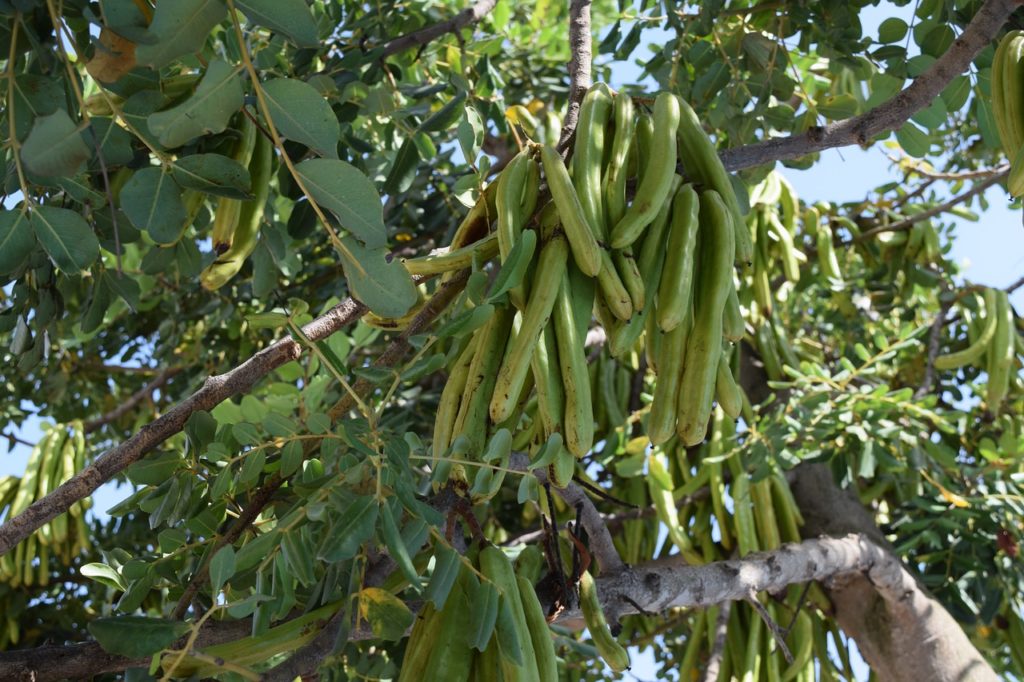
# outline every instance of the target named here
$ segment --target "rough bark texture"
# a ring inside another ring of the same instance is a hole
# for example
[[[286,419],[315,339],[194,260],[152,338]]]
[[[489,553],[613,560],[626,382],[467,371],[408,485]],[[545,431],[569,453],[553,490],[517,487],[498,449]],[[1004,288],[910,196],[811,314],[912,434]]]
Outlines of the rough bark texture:
[[[772,162],[796,158],[814,152],[841,146],[870,144],[875,137],[899,128],[917,111],[931,104],[953,78],[969,71],[972,60],[995,36],[1013,11],[1021,5],[1022,0],[986,0],[950,48],[908,87],[877,107],[858,116],[813,128],[804,134],[770,139],[763,142],[727,150],[721,154],[724,163],[729,170],[738,170]]]
[[[910,581],[897,591],[887,590],[869,575],[850,573],[823,583],[834,605],[837,622],[844,632],[855,639],[860,651],[880,680],[900,682],[955,682],[998,680],[997,676],[949,613],[919,584]],[[803,530],[807,536],[861,533],[891,551],[868,510],[863,507],[851,492],[839,489],[826,465],[816,464],[800,466],[793,491],[807,523]]]

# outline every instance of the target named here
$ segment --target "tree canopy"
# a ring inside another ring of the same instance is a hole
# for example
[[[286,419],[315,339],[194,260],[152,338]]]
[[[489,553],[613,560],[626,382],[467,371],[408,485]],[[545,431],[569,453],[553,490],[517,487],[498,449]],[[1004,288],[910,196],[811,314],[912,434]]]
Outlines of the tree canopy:
[[[5,166],[0,234],[0,420],[13,449],[16,426],[43,424],[23,474],[0,477],[0,678],[384,679],[617,679],[633,655],[650,652],[659,679],[854,679],[853,642],[880,680],[1024,678],[1024,574],[1018,554],[1024,530],[1024,322],[1010,299],[1024,279],[997,288],[966,280],[951,254],[955,217],[983,221],[993,195],[1019,209],[1024,180],[1024,20],[1018,0],[923,0],[867,30],[860,14],[878,1],[653,3],[501,0],[357,3],[339,0],[0,0],[0,128]],[[786,173],[815,167],[824,149],[884,146],[901,175],[856,203],[798,195]],[[123,499],[110,510],[93,509],[89,496],[109,481],[125,482]]]

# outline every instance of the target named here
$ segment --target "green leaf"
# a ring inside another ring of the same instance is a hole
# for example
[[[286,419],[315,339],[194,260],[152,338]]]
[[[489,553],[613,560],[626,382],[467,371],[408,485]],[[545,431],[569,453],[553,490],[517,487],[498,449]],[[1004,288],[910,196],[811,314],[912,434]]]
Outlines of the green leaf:
[[[137,616],[119,616],[121,617],[99,618],[88,624],[88,630],[104,650],[111,654],[133,658],[149,656],[169,646],[177,639],[190,630],[190,624],[183,622]]]
[[[832,97],[828,97],[822,102],[818,103],[817,109],[819,113],[831,120],[840,120],[854,116],[857,112],[857,101],[851,94],[843,94]]]
[[[33,211],[30,219],[36,237],[51,258],[61,270],[68,274],[77,274],[87,269],[99,257],[99,243],[92,230],[80,214],[70,210],[51,206],[40,206]]]
[[[422,132],[441,132],[447,130],[458,121],[461,116],[467,94],[465,91],[459,91],[452,99],[418,126],[418,130]]]
[[[383,186],[383,192],[391,194],[407,191],[415,179],[415,174],[419,164],[420,158],[418,150],[413,138],[407,138],[400,147],[391,166]]]
[[[498,297],[520,284],[531,262],[536,247],[537,235],[534,230],[524,230],[509,253],[508,257],[502,265],[498,275],[495,279],[491,292],[488,297],[488,302],[494,303]]]
[[[244,200],[252,199],[252,183],[249,170],[236,161],[223,155],[211,153],[207,154],[195,154],[179,158],[171,168],[174,179],[184,188],[197,190],[208,194]]]
[[[133,155],[131,144],[131,135],[119,125],[115,124],[112,118],[100,117],[91,117],[90,122],[91,132],[99,145],[99,149],[105,164],[109,167],[125,165],[131,162]]]
[[[921,158],[928,155],[930,148],[930,139],[927,134],[912,123],[907,122],[896,131],[896,139],[907,154],[913,157]]]
[[[897,17],[890,17],[881,22],[879,26],[879,42],[884,43],[894,43],[903,40],[907,33],[908,29],[908,25],[904,20]]]
[[[457,129],[457,137],[465,158],[468,162],[473,163],[484,139],[484,124],[476,108],[468,105],[465,109],[464,116]]]
[[[253,22],[285,35],[297,46],[313,48],[320,46],[316,24],[309,10],[307,3],[302,0],[236,0],[235,5]]]
[[[340,136],[340,128],[338,120],[331,107],[317,89],[302,80],[282,78],[268,81],[263,87],[271,117],[279,133],[290,140],[306,145],[321,155],[330,159],[338,159],[337,146]]]
[[[436,609],[442,609],[459,573],[461,566],[461,558],[455,550],[445,545],[440,545],[435,548],[433,573],[424,592],[424,599],[433,602]]]
[[[21,147],[21,156],[27,170],[41,176],[74,176],[91,156],[91,150],[86,144],[77,126],[64,109],[58,109],[54,113],[36,119],[28,136]]]
[[[236,555],[233,546],[226,545],[216,552],[210,562],[209,568],[211,587],[214,593],[218,593],[226,581],[234,575],[236,570]]]
[[[498,615],[500,602],[500,594],[492,581],[486,580],[480,582],[472,599],[472,608],[468,620],[468,627],[469,645],[481,652],[485,650],[491,639]]]
[[[401,317],[418,301],[418,293],[410,275],[397,259],[390,259],[390,255],[385,248],[365,248],[356,240],[346,237],[341,240],[349,252],[343,255],[342,263],[351,293],[357,299],[366,305],[375,313],[383,317]]]
[[[312,199],[335,215],[344,229],[352,233],[369,249],[384,247],[386,243],[386,232],[384,224],[380,197],[372,182],[358,169],[343,161],[331,159],[309,159],[297,165],[296,170]]]
[[[146,167],[135,172],[122,189],[119,198],[122,209],[134,227],[147,232],[156,243],[165,245],[177,242],[188,218],[187,211],[181,196],[181,189],[173,179],[171,174],[158,167]]]
[[[11,273],[19,269],[25,262],[31,253],[35,245],[35,238],[31,223],[27,214],[19,210],[2,210],[0,214],[0,275]]]
[[[175,59],[201,50],[212,28],[227,16],[226,6],[223,0],[176,0],[157,4],[148,32],[149,36],[156,39],[153,44],[139,44],[136,49],[136,60],[138,64],[160,69]]]
[[[484,303],[461,313],[437,331],[436,335],[439,340],[449,336],[464,336],[481,327],[489,320],[494,313],[495,305],[488,303]]]
[[[321,559],[331,562],[342,561],[353,557],[358,553],[362,543],[368,540],[374,533],[379,507],[372,494],[355,498],[342,510],[333,524],[319,553]]]
[[[403,638],[407,629],[411,626],[415,618],[413,614],[405,604],[395,596],[381,588],[369,587],[359,591],[359,609],[361,617],[368,621],[375,636],[388,641],[397,641]]]
[[[112,567],[102,563],[88,563],[81,567],[80,572],[82,575],[102,584],[120,591],[124,591],[126,586],[120,574]]]
[[[149,456],[132,464],[126,471],[126,475],[131,482],[137,485],[158,485],[162,483],[181,467],[184,462],[178,453],[170,452],[164,452]]]
[[[241,108],[244,102],[242,85],[236,69],[222,59],[213,59],[193,95],[180,104],[169,109],[150,114],[147,120],[149,131],[156,136],[160,144],[168,148],[178,147],[195,138],[210,133],[219,133],[227,128],[230,117]]]

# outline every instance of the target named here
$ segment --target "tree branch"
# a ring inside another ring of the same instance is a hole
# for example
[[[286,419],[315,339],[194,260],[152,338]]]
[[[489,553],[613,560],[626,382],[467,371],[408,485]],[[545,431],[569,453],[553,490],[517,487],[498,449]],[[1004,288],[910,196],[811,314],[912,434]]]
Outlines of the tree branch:
[[[983,192],[993,185],[1003,180],[1009,174],[1009,167],[1003,167],[999,171],[974,185],[971,189],[956,196],[947,201],[898,222],[888,225],[882,225],[866,231],[848,241],[840,245],[847,245],[861,242],[883,233],[909,230],[913,225],[945,212]]]
[[[92,420],[85,422],[83,426],[85,433],[90,433],[113,421],[118,419],[132,410],[141,402],[147,398],[156,390],[161,387],[171,378],[183,370],[179,367],[172,367],[163,370],[152,380],[141,389],[127,398],[122,404],[110,411]]]
[[[430,25],[394,39],[384,45],[382,59],[412,48],[423,46],[437,38],[449,33],[455,33],[469,25],[477,23],[492,10],[497,3],[497,0],[479,0],[471,6],[461,11],[450,19]]]
[[[711,651],[703,677],[703,682],[717,682],[724,655],[731,604],[724,603],[720,605],[714,628],[715,635]]]
[[[931,104],[954,77],[966,72],[977,53],[991,42],[1012,12],[1021,4],[1021,0],[986,0],[947,52],[909,86],[884,103],[861,115],[813,128],[804,134],[771,139],[758,143],[724,151],[721,155],[726,168],[733,171],[756,166],[766,163],[797,158],[813,152],[852,144],[866,145],[877,136],[897,129],[919,110]]]
[[[69,679],[90,679],[99,674],[120,672],[132,667],[148,667],[150,661],[149,657],[133,659],[110,654],[103,650],[98,643],[92,641],[65,645],[47,645],[35,648],[0,652],[0,680],[46,682]],[[252,625],[251,618],[235,621],[206,621],[196,641],[196,649],[237,640],[251,634]]]
[[[940,349],[942,331],[946,323],[947,316],[953,301],[942,301],[938,312],[930,330],[924,377],[921,384],[914,394],[914,398],[922,398],[930,393],[935,377],[935,361]]]
[[[723,561],[697,566],[682,564],[678,556],[601,576],[597,581],[604,608],[611,623],[624,616],[639,613],[638,607],[651,612],[661,612],[675,608],[707,607],[725,602],[747,600],[750,594],[763,591],[778,592],[790,585],[814,581],[832,582],[850,574],[862,576],[871,581],[888,602],[899,603],[921,590],[896,556],[862,534],[851,534],[841,538],[822,537],[784,545],[774,551],[753,553],[744,558]],[[578,609],[571,609],[562,614],[558,620],[572,621],[582,618]]]
[[[798,477],[791,490],[806,521],[801,531],[805,535],[858,533],[862,539],[873,538],[882,556],[889,564],[866,573],[851,573],[826,582],[824,586],[834,607],[836,622],[845,633],[855,639],[862,654],[879,679],[912,682],[919,680],[988,682],[997,679],[992,669],[949,613],[902,569],[875,523],[872,513],[863,506],[852,491],[839,489],[827,464],[803,464],[797,467]]]
[[[299,357],[302,351],[298,343],[288,337],[279,340],[224,374],[208,377],[201,388],[157,419],[143,427],[132,437],[108,451],[49,494],[33,503],[21,514],[6,521],[0,528],[0,555],[7,553],[36,529],[67,510],[76,502],[88,496],[99,487],[172,436],[182,431],[187,420],[194,412],[211,409],[223,401],[249,390],[261,379],[275,369]],[[360,318],[368,309],[361,303],[350,297],[303,327],[303,331],[310,340],[324,339],[348,324]]]
[[[575,132],[578,121],[581,103],[587,91],[592,85],[592,46],[590,0],[571,0],[569,12],[569,45],[571,52],[569,67],[570,84],[569,93],[569,102],[558,145],[559,150],[566,149]]]

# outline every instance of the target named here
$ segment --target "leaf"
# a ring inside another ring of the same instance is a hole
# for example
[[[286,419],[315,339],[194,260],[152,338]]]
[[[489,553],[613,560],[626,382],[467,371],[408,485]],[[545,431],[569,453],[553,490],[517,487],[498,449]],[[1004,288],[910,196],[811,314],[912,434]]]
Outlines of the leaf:
[[[502,265],[498,275],[495,279],[492,292],[488,296],[488,302],[494,303],[498,297],[520,284],[533,257],[537,239],[537,233],[533,230],[524,230],[512,248],[506,260]]]
[[[309,159],[297,165],[296,170],[312,199],[335,214],[342,227],[356,236],[369,249],[386,246],[386,236],[380,197],[372,182],[361,172],[353,166],[343,161],[332,159]]]
[[[151,238],[159,244],[172,244],[177,242],[187,219],[187,211],[181,196],[181,189],[173,179],[171,174],[158,167],[146,167],[135,172],[122,189],[119,196],[121,208],[135,228],[148,232]]]
[[[307,146],[328,159],[338,159],[337,146],[340,136],[340,128],[338,120],[331,107],[321,94],[311,85],[301,80],[282,78],[272,80],[263,85],[271,117],[280,134],[289,139]]]
[[[471,646],[481,652],[485,650],[493,633],[499,610],[499,603],[500,594],[494,584],[489,579],[480,582],[472,601],[473,607],[469,616],[468,634]]]
[[[236,0],[235,5],[253,22],[285,35],[297,46],[314,48],[319,46],[317,27],[306,3],[302,0]]]
[[[160,69],[179,57],[200,51],[213,27],[228,16],[224,0],[174,0],[174,2],[162,2],[157,4],[148,32],[149,36],[156,38],[156,43],[139,45],[136,49],[136,60],[138,64]]]
[[[186,101],[169,109],[150,114],[147,120],[149,131],[156,136],[160,144],[168,148],[177,147],[204,134],[221,132],[227,128],[230,117],[241,108],[244,102],[242,85],[236,69],[222,59],[214,59],[210,63],[196,90]]]
[[[252,181],[248,169],[233,159],[219,154],[206,153],[208,154],[195,154],[179,158],[171,168],[173,176],[180,186],[187,189],[192,189],[218,196],[244,200],[252,199]]]
[[[406,631],[412,624],[415,619],[414,615],[402,601],[390,593],[380,588],[374,587],[368,587],[359,592],[359,609],[361,617],[368,621],[372,631],[376,637],[389,641],[397,641],[403,638]]]
[[[30,221],[27,214],[19,210],[2,210],[0,214],[0,275],[12,273],[20,268],[25,262],[31,253],[35,245],[35,238]]]
[[[88,624],[87,628],[103,649],[111,654],[133,658],[149,656],[169,646],[178,638],[190,630],[190,624],[183,622],[137,616],[119,616],[121,617],[99,618]]]
[[[472,163],[483,142],[484,136],[484,127],[479,113],[474,106],[466,106],[464,116],[457,129],[457,138],[466,160]]]
[[[21,156],[26,168],[32,173],[42,176],[67,176],[76,174],[84,163],[91,157],[91,151],[82,138],[78,128],[65,110],[59,109],[52,114],[36,118],[31,130],[21,147]]]
[[[379,507],[372,494],[354,498],[341,512],[333,524],[324,543],[320,549],[319,556],[326,561],[335,562],[352,558],[358,553],[362,544],[373,536],[375,528]]]
[[[890,17],[879,23],[879,42],[884,43],[893,43],[901,41],[905,37],[908,30],[908,25],[904,20],[897,17]]]
[[[896,138],[900,145],[907,154],[913,157],[921,158],[928,155],[930,148],[930,140],[927,134],[912,123],[907,122],[896,131]]]
[[[407,191],[414,181],[420,158],[418,150],[413,138],[407,138],[400,147],[396,155],[383,186],[383,192],[391,194]]]
[[[108,167],[126,165],[132,161],[133,157],[130,134],[120,126],[114,123],[112,118],[100,117],[91,117],[90,122],[91,132],[98,144],[100,154],[104,162]]]
[[[40,206],[33,211],[30,219],[36,237],[51,258],[61,270],[68,274],[77,274],[87,269],[99,257],[99,243],[94,233],[82,216],[71,210],[49,206]]]
[[[81,574],[102,584],[120,591],[124,591],[127,588],[120,574],[112,567],[102,563],[94,563],[96,562],[83,565],[80,570]]]
[[[211,587],[214,593],[219,592],[226,581],[234,575],[236,570],[236,555],[233,546],[226,545],[216,552],[210,562],[209,568]]]
[[[857,113],[857,101],[851,94],[842,94],[828,97],[823,101],[818,104],[817,109],[819,113],[831,120],[839,120],[851,117]]]
[[[418,293],[409,273],[396,258],[389,261],[390,255],[385,248],[366,249],[353,239],[346,237],[341,241],[348,250],[348,254],[343,254],[342,265],[346,275],[351,294],[378,315],[385,317],[401,317],[418,301]]]
[[[136,44],[106,27],[102,27],[98,39],[94,44],[95,48],[93,55],[86,64],[86,69],[90,76],[101,83],[108,84],[114,83],[134,68],[136,64]]]
[[[423,594],[425,600],[431,601],[437,609],[442,609],[459,573],[461,566],[461,559],[458,553],[453,549],[444,545],[436,546],[434,557],[434,566],[433,573]]]
[[[422,132],[439,132],[446,131],[459,120],[467,95],[466,91],[462,90],[457,93],[452,99],[418,126],[418,130]]]

